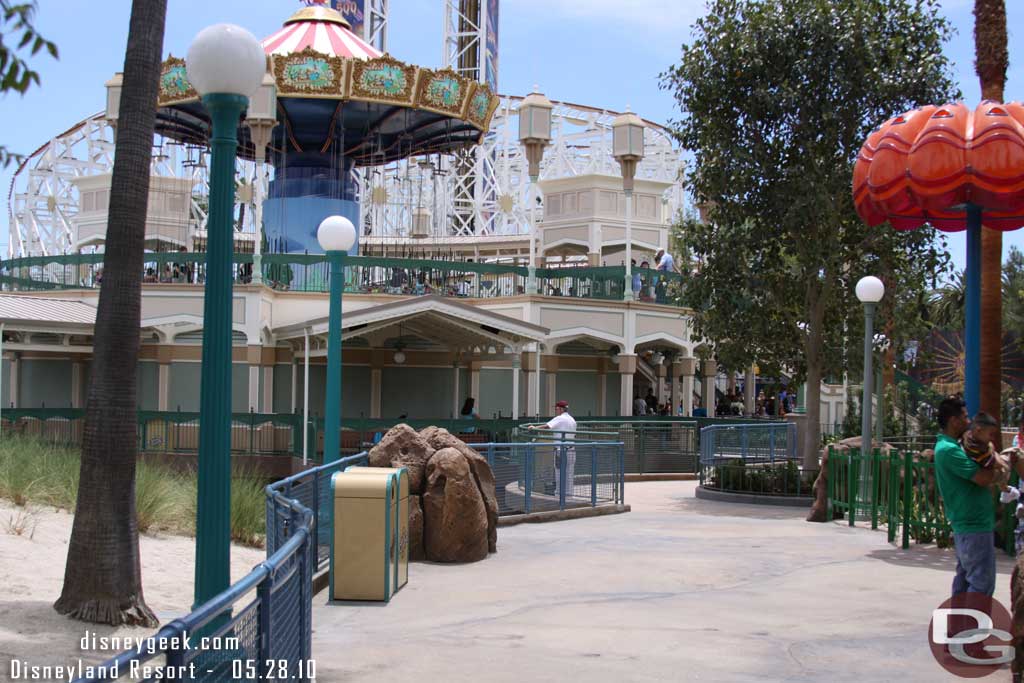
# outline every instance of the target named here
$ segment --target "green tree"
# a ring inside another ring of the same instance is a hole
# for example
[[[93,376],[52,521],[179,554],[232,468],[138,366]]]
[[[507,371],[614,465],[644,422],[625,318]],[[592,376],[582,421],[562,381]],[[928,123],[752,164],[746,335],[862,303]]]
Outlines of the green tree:
[[[10,0],[0,0],[0,93],[16,92],[23,94],[34,84],[38,86],[40,82],[39,74],[30,65],[24,56],[34,57],[44,50],[53,58],[58,58],[58,50],[55,44],[41,36],[35,28],[34,19],[38,6],[36,1],[14,3]],[[8,150],[6,146],[0,145],[0,167],[5,167],[13,161],[20,162],[23,157]],[[10,43],[5,39],[13,39]]]
[[[105,247],[104,268],[94,332],[94,355],[88,390],[79,487],[62,592],[54,607],[58,612],[85,621],[115,625],[126,624],[154,626],[159,622],[143,598],[135,501],[135,478],[137,455],[137,361],[140,338],[142,268],[151,158],[167,0],[133,0],[124,66],[124,80],[118,120]]]
[[[700,271],[683,302],[694,308],[697,331],[716,345],[716,352],[741,367],[753,361],[790,368],[808,383],[805,465],[815,469],[820,417],[820,380],[830,369],[838,374],[858,364],[861,311],[853,296],[853,284],[864,274],[877,273],[893,284],[922,283],[922,276],[943,270],[946,260],[932,230],[897,233],[893,230],[865,228],[852,207],[852,163],[872,127],[917,104],[957,98],[942,46],[952,32],[934,0],[780,0],[770,3],[753,0],[711,0],[707,15],[695,23],[692,43],[683,46],[681,62],[662,75],[662,86],[673,92],[683,114],[675,124],[677,139],[696,156],[689,179],[696,198],[712,206],[708,224],[686,221],[679,231],[699,264]],[[891,308],[921,314],[921,291],[903,292]]]

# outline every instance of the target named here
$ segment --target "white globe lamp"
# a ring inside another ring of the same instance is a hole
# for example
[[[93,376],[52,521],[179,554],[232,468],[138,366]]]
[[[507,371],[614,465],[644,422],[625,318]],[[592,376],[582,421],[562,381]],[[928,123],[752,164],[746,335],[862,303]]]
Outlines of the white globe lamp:
[[[266,71],[267,57],[258,39],[248,30],[234,24],[216,24],[203,29],[192,41],[186,56],[186,70],[190,82],[201,96],[212,94],[233,94],[248,98],[259,89]]]
[[[860,279],[856,285],[855,290],[856,295],[859,301],[863,303],[876,303],[880,302],[884,295],[885,289],[883,282],[878,278],[874,276],[867,276]]]
[[[347,252],[355,244],[356,236],[355,228],[352,222],[344,216],[335,215],[325,218],[320,224],[317,231],[317,239],[321,247],[325,252],[336,251]]]

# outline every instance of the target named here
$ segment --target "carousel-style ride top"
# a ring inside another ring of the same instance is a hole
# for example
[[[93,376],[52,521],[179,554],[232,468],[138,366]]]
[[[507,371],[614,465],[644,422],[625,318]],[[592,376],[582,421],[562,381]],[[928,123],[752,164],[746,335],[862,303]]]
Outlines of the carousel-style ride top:
[[[344,215],[357,224],[360,216],[352,168],[379,165],[414,156],[451,153],[477,145],[486,131],[499,101],[487,85],[460,76],[449,70],[435,70],[406,64],[376,50],[356,36],[340,13],[323,5],[300,9],[287,20],[281,30],[261,41],[268,58],[268,75],[240,127],[240,157],[272,164],[276,172],[263,205],[264,237],[276,252],[318,251],[315,228],[328,215]],[[187,76],[184,61],[173,57],[165,61],[162,71],[156,133],[187,145],[203,146],[209,135],[210,120]]]
[[[387,37],[379,32],[371,45],[349,30],[334,12],[316,7],[301,11],[263,41],[273,66],[292,64],[292,90],[273,74],[279,102],[272,104],[267,86],[254,99],[248,122],[262,117],[262,126],[274,124],[273,133],[242,124],[236,182],[236,252],[303,250],[319,251],[309,234],[294,237],[280,228],[317,204],[349,217],[359,228],[361,253],[417,255],[424,258],[526,261],[532,213],[542,222],[545,208],[536,198],[518,135],[519,96],[492,96],[485,120],[472,112],[474,103],[482,108],[486,90],[479,73],[463,64],[466,52],[459,14],[445,34],[444,68],[435,71],[402,64],[383,55]],[[55,255],[103,250],[117,98],[108,96],[108,107],[57,133],[28,156],[15,173],[8,191],[8,258]],[[154,139],[147,249],[204,251],[208,185],[206,116],[190,91],[180,62],[169,60],[164,69],[159,128]],[[619,112],[605,107],[554,101],[551,143],[541,164],[541,180],[586,175],[619,176],[619,168],[612,154],[612,124]],[[672,184],[662,198],[669,216],[684,208],[682,152],[667,129],[647,120],[644,157],[636,177]],[[446,76],[459,86],[458,106],[431,107],[427,82],[443,83]],[[369,73],[382,79],[371,93],[355,77],[376,61],[386,67]],[[405,79],[402,103],[378,93],[394,86]],[[315,80],[329,75],[339,87],[325,94]],[[255,163],[257,140],[268,141],[263,165]],[[109,96],[117,92],[118,78],[107,83]],[[302,74],[313,74],[314,83],[299,82]],[[295,55],[306,50],[317,53],[306,60]],[[388,22],[386,5],[378,21]]]

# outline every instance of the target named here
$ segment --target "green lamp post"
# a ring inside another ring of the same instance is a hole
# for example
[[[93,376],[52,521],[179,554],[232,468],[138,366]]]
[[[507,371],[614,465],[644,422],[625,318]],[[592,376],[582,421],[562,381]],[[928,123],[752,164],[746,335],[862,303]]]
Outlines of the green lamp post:
[[[351,221],[344,216],[328,216],[320,223],[317,233],[318,242],[327,255],[330,266],[329,284],[330,289],[325,410],[324,461],[328,463],[340,459],[340,430],[342,375],[341,342],[342,302],[344,279],[344,260],[346,253],[355,244],[356,232]]]
[[[231,24],[218,24],[202,30],[190,45],[186,59],[188,79],[201,96],[211,119],[211,164],[209,182],[207,269],[205,289],[200,398],[200,416],[194,605],[201,605],[230,586],[230,510],[231,472],[230,454],[232,349],[232,276],[234,180],[238,124],[251,96],[259,88],[266,69],[266,57],[258,40],[247,30]]]
[[[864,364],[863,371],[861,452],[862,456],[861,485],[861,494],[867,501],[870,488],[873,484],[871,480],[870,458],[872,451],[872,433],[873,367],[874,319],[877,306],[884,296],[885,288],[883,283],[878,277],[866,276],[859,280],[855,288],[855,294],[864,306],[865,323],[864,332]],[[854,524],[855,507],[852,500],[849,523]]]

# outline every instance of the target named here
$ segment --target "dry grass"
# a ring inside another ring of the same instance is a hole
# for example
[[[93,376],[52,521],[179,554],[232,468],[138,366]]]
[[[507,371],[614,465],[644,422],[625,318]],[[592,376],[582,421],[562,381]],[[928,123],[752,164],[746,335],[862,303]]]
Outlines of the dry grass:
[[[80,461],[78,450],[49,444],[37,439],[5,434],[0,443],[0,498],[10,499],[19,509],[34,503],[74,512],[78,492]],[[194,535],[197,491],[197,476],[193,473],[181,473],[160,465],[139,461],[136,471],[136,505],[138,529],[143,533],[163,532],[184,535]],[[265,508],[263,482],[250,473],[233,479],[231,509],[232,537],[236,542],[256,547],[263,547],[265,535]],[[34,528],[31,510],[18,511],[7,523],[7,532],[21,535]]]

